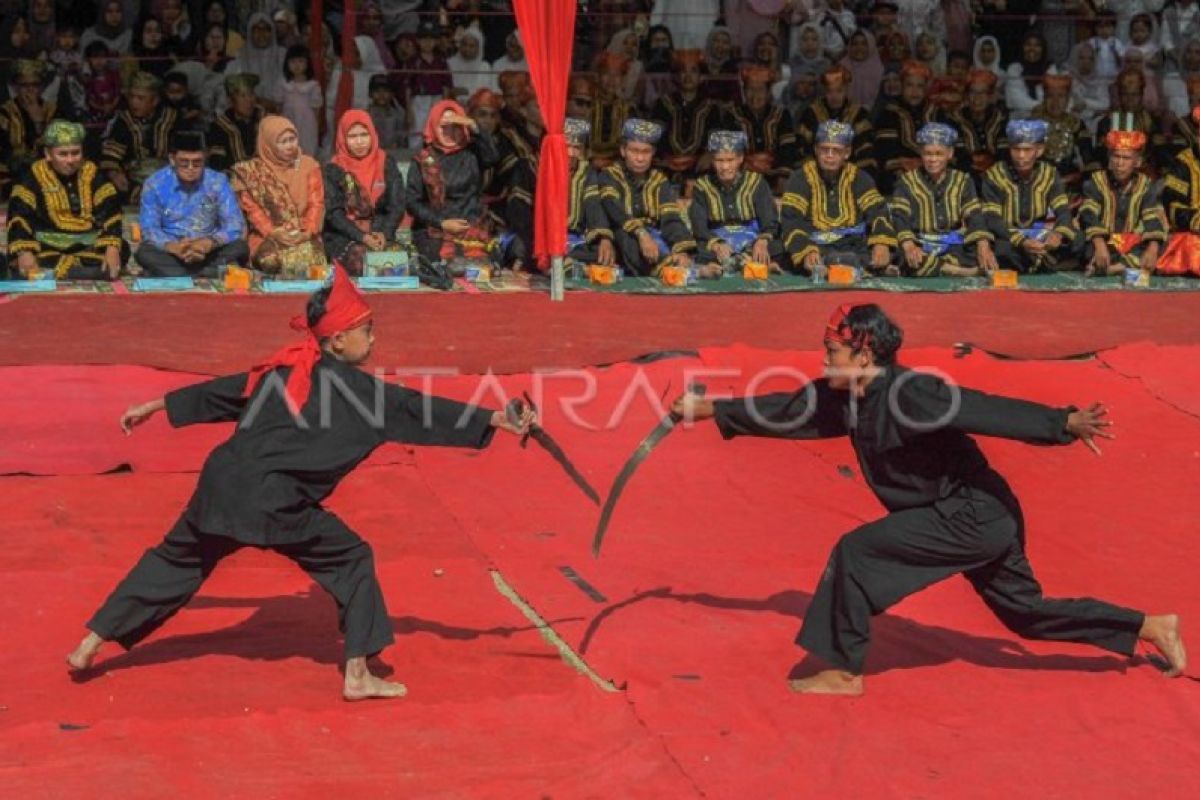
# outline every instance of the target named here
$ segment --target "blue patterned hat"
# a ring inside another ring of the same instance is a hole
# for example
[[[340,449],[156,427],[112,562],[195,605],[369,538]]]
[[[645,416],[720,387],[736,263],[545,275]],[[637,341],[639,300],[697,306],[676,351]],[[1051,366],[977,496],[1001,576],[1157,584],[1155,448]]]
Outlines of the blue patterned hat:
[[[956,144],[959,138],[958,132],[951,126],[941,123],[932,122],[926,124],[917,132],[916,139],[919,145],[936,145],[952,147]]]
[[[747,135],[743,131],[721,130],[715,130],[710,133],[707,144],[707,148],[710,153],[729,152],[744,154],[748,145]]]
[[[563,128],[564,136],[569,144],[586,145],[591,135],[591,126],[589,122],[576,118],[568,117],[564,119]]]
[[[622,137],[625,142],[634,142],[652,145],[657,145],[663,133],[663,128],[660,124],[647,120],[635,118],[630,118],[623,124]]]
[[[1048,130],[1048,125],[1045,121],[1038,119],[1027,119],[1023,120],[1012,120],[1007,124],[1006,133],[1010,145],[1035,144],[1040,144],[1045,142]]]
[[[836,120],[829,119],[821,122],[818,127],[816,134],[816,144],[827,143],[844,146],[850,146],[854,138],[854,130],[850,125]]]

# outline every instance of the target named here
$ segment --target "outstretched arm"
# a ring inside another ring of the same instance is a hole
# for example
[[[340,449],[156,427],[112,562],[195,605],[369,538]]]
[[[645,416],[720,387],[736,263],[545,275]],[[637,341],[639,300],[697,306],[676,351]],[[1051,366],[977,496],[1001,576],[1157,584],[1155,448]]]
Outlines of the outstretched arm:
[[[131,434],[133,428],[149,420],[152,416],[165,408],[165,401],[162,397],[139,405],[130,406],[122,415],[120,419],[120,427],[127,436]]]
[[[672,411],[683,419],[701,419],[714,418],[724,438],[745,435],[774,438],[805,439],[829,438],[848,435],[844,413],[844,400],[822,379],[807,384],[794,393],[779,393],[714,401],[689,393],[683,395],[675,401]]]
[[[504,411],[494,411],[464,404],[457,401],[425,394],[389,383],[385,389],[387,393],[384,437],[386,440],[417,445],[436,445],[458,447],[483,448],[489,444],[496,428],[520,435],[525,434],[537,417],[531,409],[525,409],[517,420],[509,420]]]

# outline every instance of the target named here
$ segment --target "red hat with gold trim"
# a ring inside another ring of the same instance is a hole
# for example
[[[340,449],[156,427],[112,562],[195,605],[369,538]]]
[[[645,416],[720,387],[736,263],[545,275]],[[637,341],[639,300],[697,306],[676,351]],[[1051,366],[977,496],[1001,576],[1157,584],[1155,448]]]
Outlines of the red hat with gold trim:
[[[774,72],[771,68],[761,65],[752,65],[743,68],[741,71],[741,79],[746,87],[757,85],[768,86],[774,82]]]
[[[848,86],[852,83],[853,75],[845,65],[837,64],[826,70],[821,76],[821,81],[827,88],[842,87]]]
[[[982,69],[972,69],[967,76],[967,83],[972,86],[983,84],[989,91],[997,85],[998,77],[993,71]]]
[[[931,69],[928,64],[915,60],[906,60],[901,67],[901,77],[905,78],[916,75],[922,77],[927,81],[930,80],[933,74]]]
[[[673,51],[672,60],[672,69],[677,72],[682,70],[687,67],[699,67],[704,63],[705,57],[704,51],[700,49],[681,49]]]

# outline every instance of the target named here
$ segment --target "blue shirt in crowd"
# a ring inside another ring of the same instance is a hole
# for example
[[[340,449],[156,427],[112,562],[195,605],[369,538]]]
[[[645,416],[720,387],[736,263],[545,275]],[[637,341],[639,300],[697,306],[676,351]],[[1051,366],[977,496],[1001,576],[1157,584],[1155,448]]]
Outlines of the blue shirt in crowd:
[[[139,218],[143,240],[161,248],[168,243],[183,239],[212,238],[218,247],[246,236],[246,225],[235,195],[225,174],[205,168],[199,181],[189,186],[182,185],[172,166],[167,166],[154,173],[143,185]]]

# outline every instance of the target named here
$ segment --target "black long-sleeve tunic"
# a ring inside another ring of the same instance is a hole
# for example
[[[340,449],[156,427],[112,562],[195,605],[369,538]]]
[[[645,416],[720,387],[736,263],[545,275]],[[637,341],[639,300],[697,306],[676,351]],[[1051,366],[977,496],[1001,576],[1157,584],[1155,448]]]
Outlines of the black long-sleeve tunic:
[[[173,426],[238,420],[234,434],[208,456],[184,517],[200,531],[257,546],[271,546],[302,541],[308,536],[307,528],[321,515],[320,505],[342,478],[383,442],[484,448],[491,440],[490,412],[384,382],[355,367],[324,355],[312,372],[312,390],[300,413],[303,424],[292,417],[283,399],[283,387],[291,368],[283,368],[265,376],[250,398],[243,398],[248,376],[244,373],[218,378],[169,393],[165,399],[167,417]]]
[[[326,250],[331,257],[341,258],[351,243],[363,243],[366,232],[362,231],[348,215],[350,208],[361,218],[368,207],[371,212],[368,232],[382,233],[389,243],[394,241],[397,229],[405,213],[405,182],[393,158],[389,154],[385,159],[383,172],[385,183],[384,191],[372,206],[355,179],[336,163],[326,163],[323,168],[326,211],[324,222],[324,234]]]
[[[472,137],[470,146],[450,155],[440,153],[429,147],[420,152],[418,159],[426,155],[435,160],[444,186],[444,202],[439,206],[434,203],[424,179],[421,163],[415,161],[408,174],[407,195],[407,207],[419,226],[438,228],[445,220],[462,219],[474,224],[482,218],[484,211],[482,176],[488,168],[497,165],[500,155],[495,138],[485,131],[481,130]]]
[[[853,403],[849,392],[832,389],[826,379],[816,380],[794,393],[780,393],[715,402],[715,420],[724,438],[745,435],[780,438],[809,439],[849,436],[866,483],[889,511],[933,505],[950,512],[946,505],[963,502],[957,489],[983,477],[991,467],[970,434],[1007,438],[1042,445],[1073,443],[1074,438],[1065,428],[1071,408],[1054,408],[1027,401],[991,395],[960,387],[952,387],[936,376],[890,365],[868,385],[864,396]],[[894,392],[896,403],[888,403]]]

